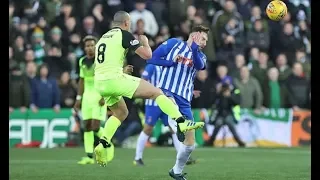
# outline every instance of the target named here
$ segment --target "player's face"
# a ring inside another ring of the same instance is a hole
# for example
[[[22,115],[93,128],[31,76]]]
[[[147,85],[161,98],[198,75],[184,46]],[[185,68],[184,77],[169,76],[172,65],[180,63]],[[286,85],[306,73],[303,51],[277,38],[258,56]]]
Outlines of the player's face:
[[[86,54],[94,54],[95,48],[95,41],[91,40],[87,41],[85,43],[85,50]]]
[[[203,32],[201,32],[200,35],[201,36],[200,39],[200,44],[199,45],[200,49],[206,48],[205,47],[208,40],[208,36],[207,33]]]

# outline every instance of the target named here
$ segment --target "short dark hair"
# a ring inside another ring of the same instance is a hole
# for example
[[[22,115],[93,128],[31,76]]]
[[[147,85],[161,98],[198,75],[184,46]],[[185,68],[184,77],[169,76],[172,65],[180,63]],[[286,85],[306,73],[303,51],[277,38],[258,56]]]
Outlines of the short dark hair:
[[[96,43],[97,42],[97,38],[91,35],[88,35],[84,37],[82,41],[84,42],[82,43],[86,43],[87,41],[91,41],[91,40],[95,42]]]
[[[209,28],[202,25],[197,25],[193,27],[191,31],[191,33],[196,32],[203,32],[208,33],[209,32]]]

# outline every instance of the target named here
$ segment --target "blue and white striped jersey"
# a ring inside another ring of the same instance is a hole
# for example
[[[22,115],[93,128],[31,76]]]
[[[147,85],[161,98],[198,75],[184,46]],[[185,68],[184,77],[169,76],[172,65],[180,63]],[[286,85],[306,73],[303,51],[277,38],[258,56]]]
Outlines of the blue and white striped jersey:
[[[165,89],[183,98],[189,102],[191,102],[193,95],[194,84],[194,80],[196,75],[197,69],[194,65],[194,55],[192,49],[188,46],[186,41],[182,41],[176,38],[172,38],[160,45],[157,49],[161,48],[163,52],[167,51],[166,55],[161,59],[168,61],[174,61],[175,63],[171,66],[166,66],[162,67],[162,71],[160,80],[158,84],[158,87]],[[200,50],[196,50],[199,55],[197,55],[197,60],[203,62],[205,69],[206,57]]]

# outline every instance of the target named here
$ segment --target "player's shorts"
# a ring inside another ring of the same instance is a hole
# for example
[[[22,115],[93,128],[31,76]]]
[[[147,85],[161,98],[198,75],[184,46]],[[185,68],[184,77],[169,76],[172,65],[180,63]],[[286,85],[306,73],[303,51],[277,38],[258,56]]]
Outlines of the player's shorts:
[[[100,101],[101,97],[97,92],[95,93],[84,93],[83,95],[81,107],[82,119],[85,120],[99,120],[104,121],[106,118],[107,111],[107,107],[105,103],[104,107],[99,105],[99,99]]]
[[[166,96],[174,99],[176,104],[178,105],[180,113],[184,116],[189,120],[194,121],[193,115],[190,102],[189,102],[185,99],[180,96],[177,95],[165,89],[162,89],[161,87],[161,89]]]
[[[141,79],[130,75],[124,74],[120,75],[122,76],[116,78],[105,80],[95,80],[95,87],[102,97],[104,97],[106,102],[107,106],[111,106],[120,101],[122,97],[123,96],[131,99],[132,98],[140,83]]]
[[[145,106],[145,123],[150,126],[155,126],[155,125],[160,118],[162,122],[165,126],[168,126],[168,115],[167,115],[163,112],[161,110],[158,106]]]

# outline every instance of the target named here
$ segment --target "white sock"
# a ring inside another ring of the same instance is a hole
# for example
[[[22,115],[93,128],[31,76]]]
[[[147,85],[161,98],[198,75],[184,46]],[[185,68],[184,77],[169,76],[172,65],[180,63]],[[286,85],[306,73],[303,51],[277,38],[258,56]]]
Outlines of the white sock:
[[[172,134],[172,136],[173,144],[177,152],[178,153],[180,145],[181,144],[182,144],[178,139],[176,133]]]
[[[143,159],[142,158],[144,149],[147,141],[149,137],[147,134],[142,131],[139,136],[137,142],[136,147],[136,151],[135,160]]]
[[[177,152],[176,162],[173,168],[174,173],[177,174],[181,174],[184,168],[184,167],[190,156],[192,151],[194,150],[195,146],[187,146],[182,143],[181,142],[179,149],[178,154]]]

